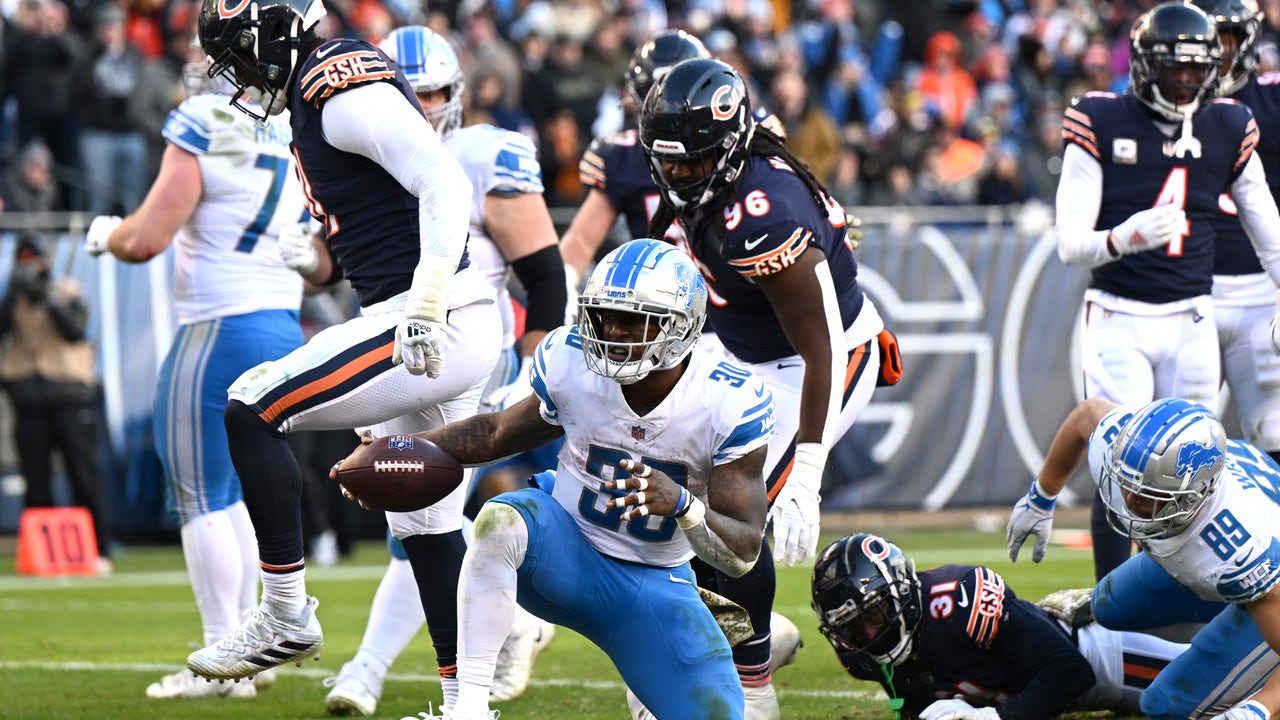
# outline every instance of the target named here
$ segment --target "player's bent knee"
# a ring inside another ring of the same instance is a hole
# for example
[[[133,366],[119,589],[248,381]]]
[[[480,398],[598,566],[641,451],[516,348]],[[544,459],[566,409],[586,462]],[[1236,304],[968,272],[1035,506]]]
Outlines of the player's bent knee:
[[[472,536],[475,542],[490,542],[499,541],[503,537],[510,537],[519,534],[528,535],[524,519],[518,510],[506,504],[489,502],[485,504],[475,518],[472,530]]]
[[[1116,630],[1128,629],[1128,614],[1121,605],[1115,602],[1113,597],[1106,590],[1105,578],[1103,582],[1094,587],[1091,602],[1091,608],[1095,621],[1104,628]]]
[[[264,424],[258,413],[239,400],[230,400],[224,411],[224,424],[228,433],[229,437],[234,437],[238,434],[261,428]]]
[[[1140,703],[1141,713],[1152,720],[1183,720],[1191,715],[1195,708],[1193,703],[1179,702],[1188,698],[1179,698],[1168,692],[1170,684],[1157,679],[1154,683],[1142,692]]]

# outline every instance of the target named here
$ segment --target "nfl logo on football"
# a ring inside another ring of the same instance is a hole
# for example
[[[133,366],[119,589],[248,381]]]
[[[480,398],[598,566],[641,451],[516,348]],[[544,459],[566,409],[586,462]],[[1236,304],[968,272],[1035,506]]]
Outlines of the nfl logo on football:
[[[411,436],[393,436],[388,439],[388,448],[396,450],[413,450],[415,437]]]

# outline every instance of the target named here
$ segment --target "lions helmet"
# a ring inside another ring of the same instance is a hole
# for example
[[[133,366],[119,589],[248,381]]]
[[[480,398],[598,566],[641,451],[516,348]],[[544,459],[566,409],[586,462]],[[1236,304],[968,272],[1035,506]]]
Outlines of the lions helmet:
[[[443,105],[423,111],[439,133],[444,135],[461,127],[463,111],[462,101],[465,83],[457,55],[452,47],[442,36],[423,26],[405,26],[393,30],[379,45],[403,70],[415,93],[422,94],[433,91],[443,91],[447,99]]]
[[[1215,490],[1225,463],[1227,447],[1225,430],[1219,420],[1203,406],[1181,399],[1162,399],[1144,406],[1125,423],[1105,453],[1099,486],[1101,497],[1113,515],[1116,529],[1138,540],[1168,537],[1182,532],[1193,520],[1201,507]]]
[[[1202,102],[1214,94],[1221,65],[1222,51],[1215,20],[1197,7],[1177,2],[1167,2],[1150,9],[1136,20],[1130,34],[1131,53],[1130,76],[1136,97],[1149,109],[1165,120],[1179,123],[1198,110]]]
[[[811,604],[819,619],[819,629],[839,653],[862,656],[880,665],[898,666],[910,655],[922,613],[921,585],[912,565],[898,547],[884,538],[869,534],[846,535],[825,548],[816,558],[811,581]]]
[[[648,93],[655,82],[669,71],[672,66],[686,59],[711,57],[710,53],[699,39],[683,30],[671,29],[657,33],[635,51],[625,77],[626,88],[637,109],[641,108]]]
[[[594,372],[625,385],[638,381],[654,370],[677,367],[689,353],[700,334],[706,318],[707,289],[704,280],[688,256],[670,244],[655,239],[636,239],[622,245],[605,256],[592,271],[578,300],[579,316],[577,325],[587,366]],[[617,311],[636,314],[645,318],[644,340],[637,342],[619,342],[607,338],[600,311]]]
[[[1220,74],[1218,94],[1225,97],[1234,94],[1245,84],[1256,68],[1258,61],[1258,44],[1261,34],[1262,15],[1256,0],[1191,0],[1193,4],[1215,19],[1220,40],[1227,36],[1233,38],[1231,44],[1223,42],[1223,55],[1224,67]]]
[[[657,81],[645,100],[640,117],[640,138],[653,178],[666,199],[679,211],[704,205],[732,186],[744,169],[755,127],[746,85],[736,71],[726,63],[712,58],[699,58],[680,62]],[[673,162],[682,166],[702,162],[705,174],[688,179],[670,176],[671,168],[663,169]]]
[[[199,42],[211,60],[208,72],[211,77],[221,75],[236,89],[233,102],[239,109],[260,120],[280,113],[286,108],[291,81],[302,58],[301,49],[305,39],[327,13],[321,0],[202,0],[198,29]],[[247,97],[251,106],[242,101]]]

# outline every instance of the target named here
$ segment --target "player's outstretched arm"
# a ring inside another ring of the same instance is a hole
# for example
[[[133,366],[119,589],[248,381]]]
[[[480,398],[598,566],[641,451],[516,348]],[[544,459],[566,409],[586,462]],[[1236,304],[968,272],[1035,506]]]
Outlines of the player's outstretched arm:
[[[94,226],[101,228],[108,227],[96,219],[86,240],[86,247],[91,254],[98,255],[108,251],[124,262],[139,263],[148,261],[165,250],[171,243],[175,234],[195,212],[202,194],[203,186],[198,157],[190,152],[171,144],[166,147],[158,175],[140,207],[102,237],[95,237]]]
[[[544,422],[539,412],[539,398],[532,394],[520,402],[500,412],[479,414],[441,427],[419,433],[416,435],[434,443],[465,466],[483,465],[521,452],[530,451],[563,435],[563,428]]]

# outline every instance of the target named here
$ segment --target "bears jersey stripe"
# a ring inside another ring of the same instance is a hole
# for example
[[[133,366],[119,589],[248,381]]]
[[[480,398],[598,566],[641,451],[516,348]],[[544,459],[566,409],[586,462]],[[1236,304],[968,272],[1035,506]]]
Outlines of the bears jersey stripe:
[[[394,344],[394,328],[382,333],[339,354],[332,359],[317,366],[297,379],[305,381],[293,391],[283,395],[278,392],[267,393],[257,406],[261,420],[279,428],[281,418],[311,408],[347,393],[371,380],[392,367],[391,357]]]
[[[1063,121],[1063,131],[1064,135],[1074,135],[1092,144],[1096,144],[1097,140],[1096,135],[1089,126],[1087,126],[1068,118]]]
[[[966,629],[968,634],[979,646],[989,648],[998,634],[1000,625],[1004,612],[1005,585],[1003,579],[993,571],[984,567],[977,567],[975,571],[976,581],[972,607]]]
[[[794,263],[807,247],[813,234],[803,227],[799,227],[780,246],[764,253],[745,258],[727,260],[728,264],[744,277],[757,277],[774,273]]]
[[[1234,170],[1238,171],[1245,165],[1257,146],[1260,138],[1260,134],[1255,120],[1251,118],[1246,126],[1246,132],[1241,144]]]
[[[395,73],[387,64],[383,57],[369,50],[357,50],[336,55],[326,59],[311,70],[301,81],[303,99],[319,107],[321,101],[331,96],[334,92],[361,84],[396,78]]]
[[[598,155],[588,150],[583,156],[579,163],[579,174],[581,182],[588,187],[593,187],[603,190],[606,184],[606,176],[603,159]]]

